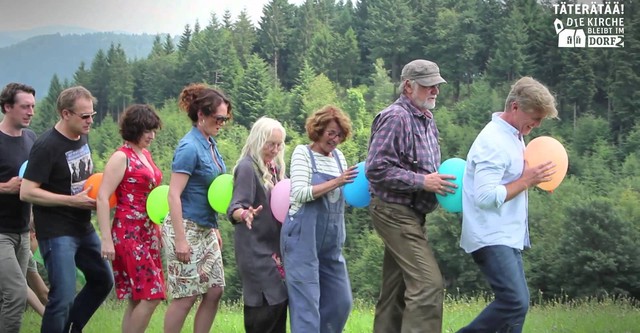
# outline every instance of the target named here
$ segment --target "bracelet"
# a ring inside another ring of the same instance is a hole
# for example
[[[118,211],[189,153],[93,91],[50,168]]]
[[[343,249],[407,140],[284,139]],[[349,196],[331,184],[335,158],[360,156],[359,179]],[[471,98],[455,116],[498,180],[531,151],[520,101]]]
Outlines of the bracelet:
[[[241,214],[241,220],[243,223],[248,215],[249,211],[245,209]]]

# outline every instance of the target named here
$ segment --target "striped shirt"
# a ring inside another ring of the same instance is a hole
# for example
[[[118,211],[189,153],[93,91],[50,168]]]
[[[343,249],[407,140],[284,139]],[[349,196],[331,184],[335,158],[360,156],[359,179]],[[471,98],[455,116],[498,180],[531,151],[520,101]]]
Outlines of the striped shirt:
[[[290,206],[289,213],[294,214],[305,203],[314,200],[312,193],[312,187],[311,183],[312,173],[311,160],[309,156],[309,152],[306,145],[298,145],[292,154],[290,168],[291,181]],[[312,150],[314,155],[316,166],[318,172],[336,176],[341,174],[340,170],[333,156],[325,156]],[[331,154],[337,154],[342,166],[343,170],[347,170],[347,164],[343,153],[336,148]],[[332,193],[340,189],[335,190],[324,195],[331,195],[338,194],[340,192]]]
[[[366,161],[366,175],[370,183],[371,193],[386,202],[404,205],[411,205],[415,193],[414,207],[418,212],[425,213],[430,212],[435,206],[435,193],[423,191],[424,175],[436,172],[441,162],[441,154],[438,140],[439,134],[433,114],[429,111],[422,112],[413,105],[408,97],[401,95],[395,102],[377,115],[372,124],[368,155]],[[412,164],[413,159],[417,160],[416,172],[413,171]],[[416,153],[414,158],[414,144]]]

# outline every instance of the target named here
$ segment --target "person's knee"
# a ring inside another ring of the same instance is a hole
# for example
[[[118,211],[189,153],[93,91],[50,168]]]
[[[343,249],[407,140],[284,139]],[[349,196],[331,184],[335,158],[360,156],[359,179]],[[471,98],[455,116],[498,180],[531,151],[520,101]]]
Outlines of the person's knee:
[[[196,301],[198,296],[187,296],[189,297],[174,298],[171,302],[170,307],[174,307],[179,309],[183,311],[184,312],[188,312],[192,307]]]
[[[54,313],[69,313],[73,305],[75,297],[75,293],[63,293],[61,294],[50,294],[49,300],[46,307],[46,311],[50,311]]]
[[[346,314],[350,313],[353,305],[353,300],[350,293],[346,294],[342,297],[338,297],[338,298],[334,304],[332,304],[332,307],[336,307],[335,308],[336,313],[342,314]]]
[[[223,293],[224,289],[223,287],[219,287],[215,286],[208,289],[208,290],[203,296],[202,302],[213,303],[217,304],[220,300]]]
[[[161,300],[157,299],[153,299],[155,300],[141,300],[138,306],[140,306],[148,311],[154,311],[159,304],[160,304]]]
[[[101,291],[100,292],[108,294],[113,289],[114,283],[113,275],[109,272],[106,273],[102,272],[104,273],[99,274],[99,278],[97,280],[93,281],[94,288],[98,289]],[[86,282],[89,283],[89,281]]]
[[[515,313],[519,316],[525,316],[528,311],[529,307],[529,298],[527,294],[520,294],[515,300],[514,298],[513,309],[514,313]]]

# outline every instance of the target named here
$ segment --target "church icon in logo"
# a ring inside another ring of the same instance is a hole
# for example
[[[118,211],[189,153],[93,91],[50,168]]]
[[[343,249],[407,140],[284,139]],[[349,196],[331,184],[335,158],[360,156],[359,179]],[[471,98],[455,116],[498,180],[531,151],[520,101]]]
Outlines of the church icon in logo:
[[[585,33],[583,29],[565,29],[563,24],[561,20],[557,18],[554,22],[554,26],[558,37],[558,47],[568,48],[577,47],[584,48],[587,44],[587,39]]]

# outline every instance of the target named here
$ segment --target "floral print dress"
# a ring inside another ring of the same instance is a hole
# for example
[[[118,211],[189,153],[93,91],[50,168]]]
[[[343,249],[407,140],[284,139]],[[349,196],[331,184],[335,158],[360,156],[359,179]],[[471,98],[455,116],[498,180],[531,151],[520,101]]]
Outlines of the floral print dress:
[[[165,282],[162,268],[161,255],[161,235],[159,226],[151,221],[146,212],[146,200],[151,190],[160,184],[162,179],[162,174],[153,161],[150,154],[147,150],[143,150],[144,155],[153,168],[153,172],[143,163],[135,152],[129,145],[125,144],[118,149],[127,155],[127,166],[122,180],[116,189],[117,205],[112,227],[112,235],[115,251],[115,258],[113,262],[116,295],[120,299],[145,300],[166,299]]]

